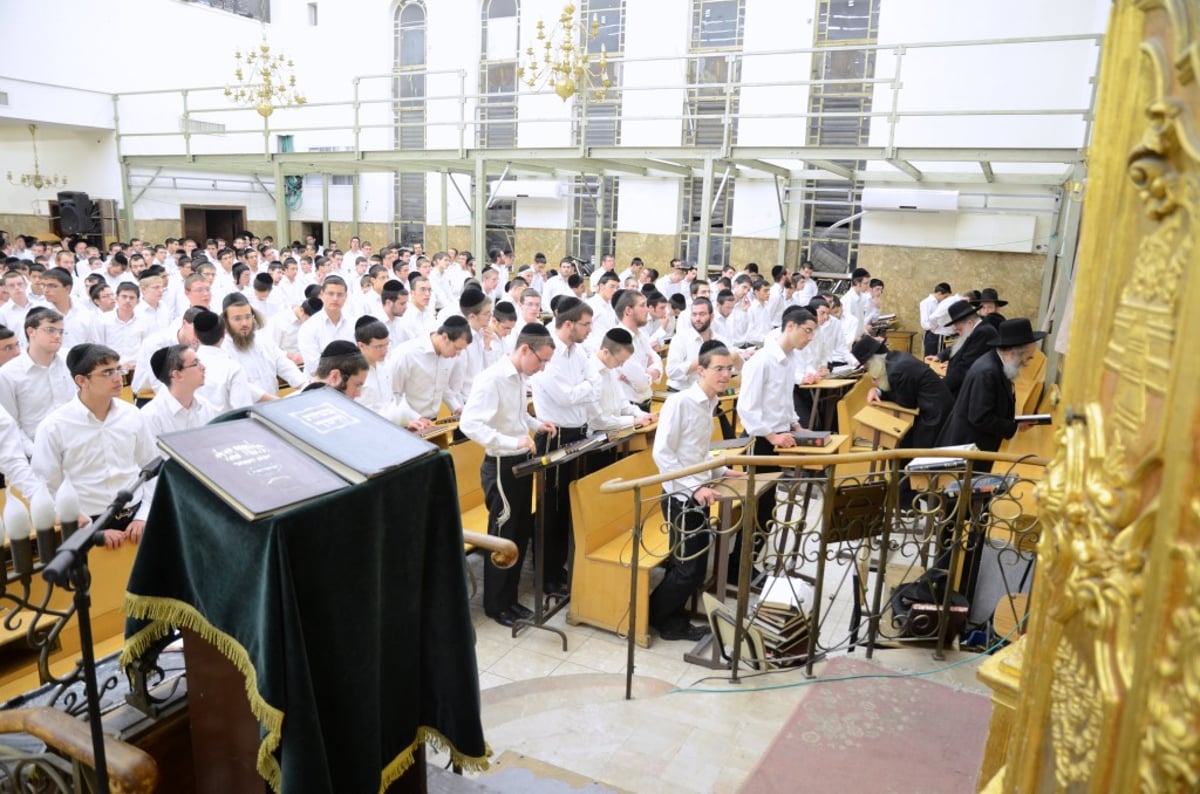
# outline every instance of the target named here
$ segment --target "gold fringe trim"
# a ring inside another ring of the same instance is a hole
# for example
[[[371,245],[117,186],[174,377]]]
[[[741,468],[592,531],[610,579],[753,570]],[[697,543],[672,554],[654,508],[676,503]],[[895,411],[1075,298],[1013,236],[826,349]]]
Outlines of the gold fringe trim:
[[[484,757],[464,756],[439,730],[423,725],[418,727],[416,739],[385,767],[381,776],[380,794],[403,775],[413,765],[415,751],[422,743],[426,743],[436,750],[449,752],[453,765],[470,772],[482,772],[489,768],[488,758],[494,753],[485,741]]]
[[[173,627],[185,628],[195,633],[216,647],[238,670],[245,678],[247,695],[252,713],[269,731],[259,746],[256,769],[276,793],[281,790],[281,770],[274,754],[280,743],[284,712],[270,705],[258,692],[256,672],[246,651],[235,639],[215,628],[191,605],[175,599],[143,596],[126,592],[122,611],[133,618],[152,622],[127,640],[119,660],[123,669],[147,651],[152,644],[168,634]],[[448,738],[434,728],[422,725],[418,727],[415,739],[382,770],[380,790],[381,794],[413,765],[415,749],[423,743],[427,743],[436,750],[449,752],[454,766],[469,772],[481,772],[487,770],[493,750],[485,743],[483,757],[468,756],[461,753]]]
[[[147,650],[152,643],[164,636],[174,627],[184,628],[193,632],[217,648],[237,669],[245,679],[245,689],[251,711],[260,724],[268,730],[257,752],[256,769],[275,792],[280,792],[282,772],[274,755],[281,741],[281,730],[284,712],[270,705],[258,691],[257,674],[245,649],[233,638],[213,626],[191,605],[175,599],[143,596],[127,592],[122,609],[131,618],[152,621],[150,625],[129,639],[120,657],[120,664],[123,668]]]

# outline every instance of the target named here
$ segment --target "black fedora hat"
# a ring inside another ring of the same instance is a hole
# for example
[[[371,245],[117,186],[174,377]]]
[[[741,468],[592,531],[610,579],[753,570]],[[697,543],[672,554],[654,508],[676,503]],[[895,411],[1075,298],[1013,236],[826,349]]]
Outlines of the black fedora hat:
[[[1041,331],[1033,331],[1030,321],[1026,318],[1016,318],[1001,322],[998,328],[999,338],[989,343],[994,347],[1018,347],[1038,341],[1045,337],[1048,333]]]
[[[886,344],[868,334],[865,334],[858,339],[852,347],[851,354],[860,364],[865,366],[867,361],[875,355],[886,354],[888,351]]]
[[[1009,302],[999,299],[997,289],[988,287],[980,291],[980,303],[985,302],[994,303],[998,308],[1008,305]]]
[[[959,300],[950,305],[948,311],[948,320],[945,325],[949,326],[978,313],[978,305],[967,300]]]

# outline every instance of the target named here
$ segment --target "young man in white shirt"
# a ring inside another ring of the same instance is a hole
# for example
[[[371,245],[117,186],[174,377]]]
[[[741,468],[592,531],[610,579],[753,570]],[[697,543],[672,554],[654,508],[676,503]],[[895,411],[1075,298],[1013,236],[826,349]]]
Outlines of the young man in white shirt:
[[[155,377],[165,386],[140,412],[152,439],[156,440],[164,434],[199,427],[207,423],[218,414],[217,409],[195,393],[205,382],[205,367],[190,345],[178,344],[156,350],[149,361]],[[140,542],[143,527],[151,506],[156,482],[156,478],[146,482],[142,503],[128,532],[129,540],[136,544]]]
[[[637,334],[623,327],[609,329],[604,336],[596,353],[588,362],[591,373],[599,385],[597,398],[589,407],[588,427],[594,432],[627,430],[648,425],[657,419],[657,415],[644,411],[627,399],[619,378],[621,369],[635,353],[634,340]]]
[[[136,308],[140,299],[140,290],[136,284],[129,282],[121,282],[117,289],[115,310],[101,314],[97,320],[97,336],[99,343],[114,349],[120,354],[122,367],[126,370],[131,369],[135,364],[147,331],[146,325],[136,313]]]
[[[129,487],[142,467],[155,458],[156,448],[140,412],[130,404],[120,399],[123,381],[117,352],[104,346],[86,343],[72,348],[67,355],[67,365],[78,391],[76,397],[52,411],[38,427],[31,462],[35,474],[44,480],[51,494],[56,492],[65,478],[69,478],[79,498],[80,511],[94,520],[104,512],[119,490]],[[142,499],[142,489],[138,488],[128,505],[115,516],[110,528],[105,530],[105,543],[110,548],[120,547],[130,534],[141,534],[143,522],[134,518]]]
[[[343,310],[348,294],[346,283],[339,275],[328,275],[322,283],[320,297],[323,303],[323,308],[304,323],[298,334],[298,347],[304,361],[305,370],[310,373],[315,370],[322,351],[331,342],[338,339],[354,344],[354,318],[345,317]]]
[[[933,315],[941,303],[952,294],[951,286],[944,281],[936,285],[931,293],[919,302],[919,308],[920,325],[924,329],[923,346],[923,356],[927,358],[938,354],[940,350],[947,331],[947,327],[936,322]]]
[[[619,368],[617,378],[623,395],[627,401],[636,405],[644,412],[648,412],[652,401],[654,384],[661,378],[663,367],[662,357],[652,349],[647,335],[642,332],[649,322],[648,298],[634,290],[624,290],[615,302],[614,310],[619,316],[620,327],[629,332],[632,338],[633,353]]]
[[[535,448],[530,432],[554,433],[554,427],[529,415],[526,406],[526,379],[539,372],[553,356],[554,346],[546,329],[539,324],[528,324],[518,336],[513,351],[482,373],[476,379],[461,416],[460,428],[466,436],[484,447],[486,454],[480,469],[480,478],[489,512],[489,533],[511,540],[517,545],[518,556],[516,564],[507,569],[496,568],[489,556],[485,561],[483,604],[486,615],[502,625],[510,628],[517,620],[528,619],[534,613],[517,601],[520,577],[532,529],[532,487],[528,478],[517,479],[512,473],[513,466],[529,457]]]
[[[297,367],[303,365],[303,358],[299,352],[298,339],[300,327],[323,308],[323,302],[318,298],[309,298],[294,307],[290,307],[278,313],[268,321],[264,329],[271,339]]]
[[[726,475],[727,470],[720,468],[713,471],[679,477],[663,482],[663,511],[670,527],[672,553],[665,562],[665,577],[650,595],[648,620],[664,640],[699,640],[709,632],[708,626],[692,626],[685,608],[686,602],[703,580],[707,569],[708,550],[713,545],[707,523],[707,510],[717,498],[716,492],[705,484]],[[720,395],[726,390],[734,369],[734,357],[722,343],[710,339],[701,346],[696,367],[696,382],[684,390],[669,396],[663,406],[651,453],[661,474],[668,474],[708,461],[712,427],[712,417]]]
[[[556,343],[554,355],[543,371],[531,378],[534,413],[539,420],[556,428],[555,433],[543,433],[536,436],[537,454],[544,455],[558,448],[583,439],[588,435],[588,414],[599,395],[599,380],[593,377],[587,362],[588,355],[583,343],[588,338],[593,322],[592,308],[570,295],[557,301],[554,333]],[[546,504],[538,507],[544,511],[545,551],[543,590],[548,595],[564,596],[568,594],[567,556],[571,531],[569,499],[569,484],[578,477],[580,463],[578,459],[556,466],[546,477]]]
[[[23,330],[28,342],[27,350],[0,368],[0,404],[18,425],[25,455],[32,454],[35,433],[42,420],[55,408],[69,401],[75,396],[77,389],[63,358],[60,354],[63,341],[63,320],[59,312],[42,307],[35,307],[27,313]]]
[[[366,376],[362,389],[356,400],[381,416],[414,432],[418,433],[432,426],[432,421],[423,417],[413,418],[397,399],[393,385],[394,360],[389,357],[390,343],[387,328],[379,321],[368,315],[358,319],[355,332],[357,345],[368,365]]]
[[[450,317],[434,332],[403,343],[395,349],[392,386],[403,417],[406,423],[422,417],[432,421],[437,419],[441,406],[444,402],[453,415],[458,415],[463,407],[465,396],[457,393],[450,384],[456,358],[471,342],[471,332],[465,317]]]

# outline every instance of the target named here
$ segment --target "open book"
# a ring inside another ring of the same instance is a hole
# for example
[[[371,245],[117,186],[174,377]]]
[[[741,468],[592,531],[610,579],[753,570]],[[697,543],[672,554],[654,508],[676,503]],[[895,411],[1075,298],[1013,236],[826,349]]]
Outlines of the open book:
[[[437,447],[402,429],[331,389],[318,389],[252,408],[249,417],[162,435],[157,445],[247,520],[254,521],[296,507],[436,452]]]

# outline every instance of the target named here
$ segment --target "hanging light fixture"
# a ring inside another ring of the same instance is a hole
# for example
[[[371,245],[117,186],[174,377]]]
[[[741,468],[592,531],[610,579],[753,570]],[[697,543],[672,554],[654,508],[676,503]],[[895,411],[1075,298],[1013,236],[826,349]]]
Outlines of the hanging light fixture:
[[[40,168],[36,137],[37,125],[29,123],[28,128],[32,141],[34,168],[32,173],[24,173],[14,178],[14,174],[10,169],[7,173],[7,179],[10,184],[34,188],[38,190],[45,188],[53,188],[67,185],[67,180],[65,176],[61,177],[56,174],[47,177],[40,172]]]
[[[282,53],[273,53],[264,33],[258,48],[248,50],[244,56],[240,49],[235,50],[235,82],[226,86],[224,93],[233,103],[253,108],[265,119],[271,115],[276,107],[305,105],[307,101],[297,87],[293,61]]]
[[[602,44],[599,58],[595,63],[598,75],[593,74],[591,55],[585,46],[577,43],[576,6],[569,2],[564,8],[554,29],[547,33],[545,21],[537,21],[537,46],[530,46],[525,50],[526,64],[518,66],[517,75],[530,89],[541,90],[550,85],[564,102],[580,90],[592,91],[596,99],[601,99],[612,83],[609,73],[606,47]],[[599,36],[599,18],[593,15],[589,33],[592,40]]]

